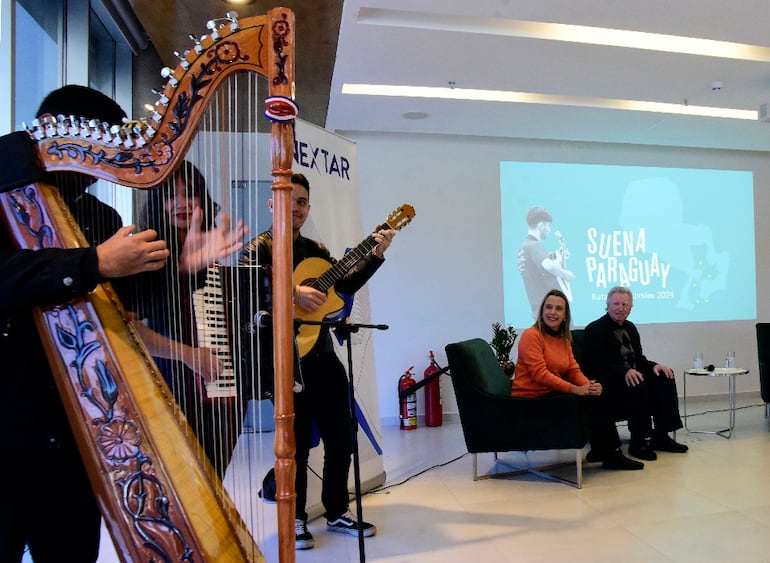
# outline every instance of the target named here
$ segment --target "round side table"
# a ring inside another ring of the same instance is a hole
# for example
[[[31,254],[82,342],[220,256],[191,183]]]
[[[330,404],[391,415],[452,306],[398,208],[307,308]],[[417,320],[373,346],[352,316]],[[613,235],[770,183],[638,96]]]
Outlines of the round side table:
[[[689,432],[694,433],[715,434],[728,439],[730,438],[735,426],[736,398],[735,385],[735,377],[748,374],[750,370],[739,368],[715,368],[712,372],[704,369],[689,368],[684,370],[684,375],[683,380],[684,384],[683,397],[684,423],[685,429]],[[708,377],[715,378],[726,377],[728,381],[728,406],[729,424],[727,428],[720,430],[693,430],[688,427],[687,404],[687,381],[688,377]]]

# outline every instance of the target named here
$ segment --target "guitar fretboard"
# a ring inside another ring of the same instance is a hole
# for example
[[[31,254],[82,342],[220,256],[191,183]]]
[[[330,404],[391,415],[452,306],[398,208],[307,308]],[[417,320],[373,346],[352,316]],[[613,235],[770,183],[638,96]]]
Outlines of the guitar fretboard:
[[[338,261],[309,285],[322,292],[326,292],[341,278],[360,260],[364,258],[377,244],[374,238],[370,235],[357,246],[349,251]],[[384,224],[377,229],[390,229],[391,227],[386,224]]]

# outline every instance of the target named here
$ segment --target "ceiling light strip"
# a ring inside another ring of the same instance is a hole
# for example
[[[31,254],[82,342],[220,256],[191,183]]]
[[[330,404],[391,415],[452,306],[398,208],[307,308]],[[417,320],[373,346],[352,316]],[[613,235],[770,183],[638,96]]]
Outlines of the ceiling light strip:
[[[690,37],[597,27],[496,18],[486,18],[371,8],[362,8],[359,12],[357,22],[363,24],[506,36],[628,48],[750,61],[770,62],[770,47]]]
[[[614,99],[552,95],[548,94],[460,88],[413,86],[358,84],[345,83],[342,87],[342,94],[415,98],[448,99],[473,101],[538,104],[648,112],[695,116],[750,120],[757,121],[758,111],[680,104]]]

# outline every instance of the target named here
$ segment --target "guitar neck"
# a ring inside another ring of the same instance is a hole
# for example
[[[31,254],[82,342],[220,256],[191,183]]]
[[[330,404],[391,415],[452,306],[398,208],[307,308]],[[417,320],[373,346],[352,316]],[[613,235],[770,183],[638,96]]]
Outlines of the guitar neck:
[[[370,235],[355,247],[349,251],[338,261],[310,284],[314,288],[325,293],[340,279],[353,268],[353,266],[367,255],[377,244],[372,235]],[[389,226],[386,224],[380,227],[382,229],[389,229]]]

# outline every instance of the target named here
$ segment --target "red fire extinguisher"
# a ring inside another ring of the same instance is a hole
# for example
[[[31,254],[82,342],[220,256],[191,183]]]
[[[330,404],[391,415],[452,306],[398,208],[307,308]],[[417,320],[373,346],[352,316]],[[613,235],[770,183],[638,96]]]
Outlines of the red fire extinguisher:
[[[437,377],[425,384],[424,388],[425,408],[425,426],[430,427],[442,426],[442,407],[440,395],[440,385],[439,378]],[[441,369],[436,362],[432,349],[429,353],[430,363],[424,373],[424,379],[426,379]]]
[[[400,410],[400,430],[413,430],[417,428],[417,406],[416,391],[402,396],[402,392],[412,386],[416,383],[412,376],[412,369],[415,367],[411,365],[399,379],[398,386]]]

